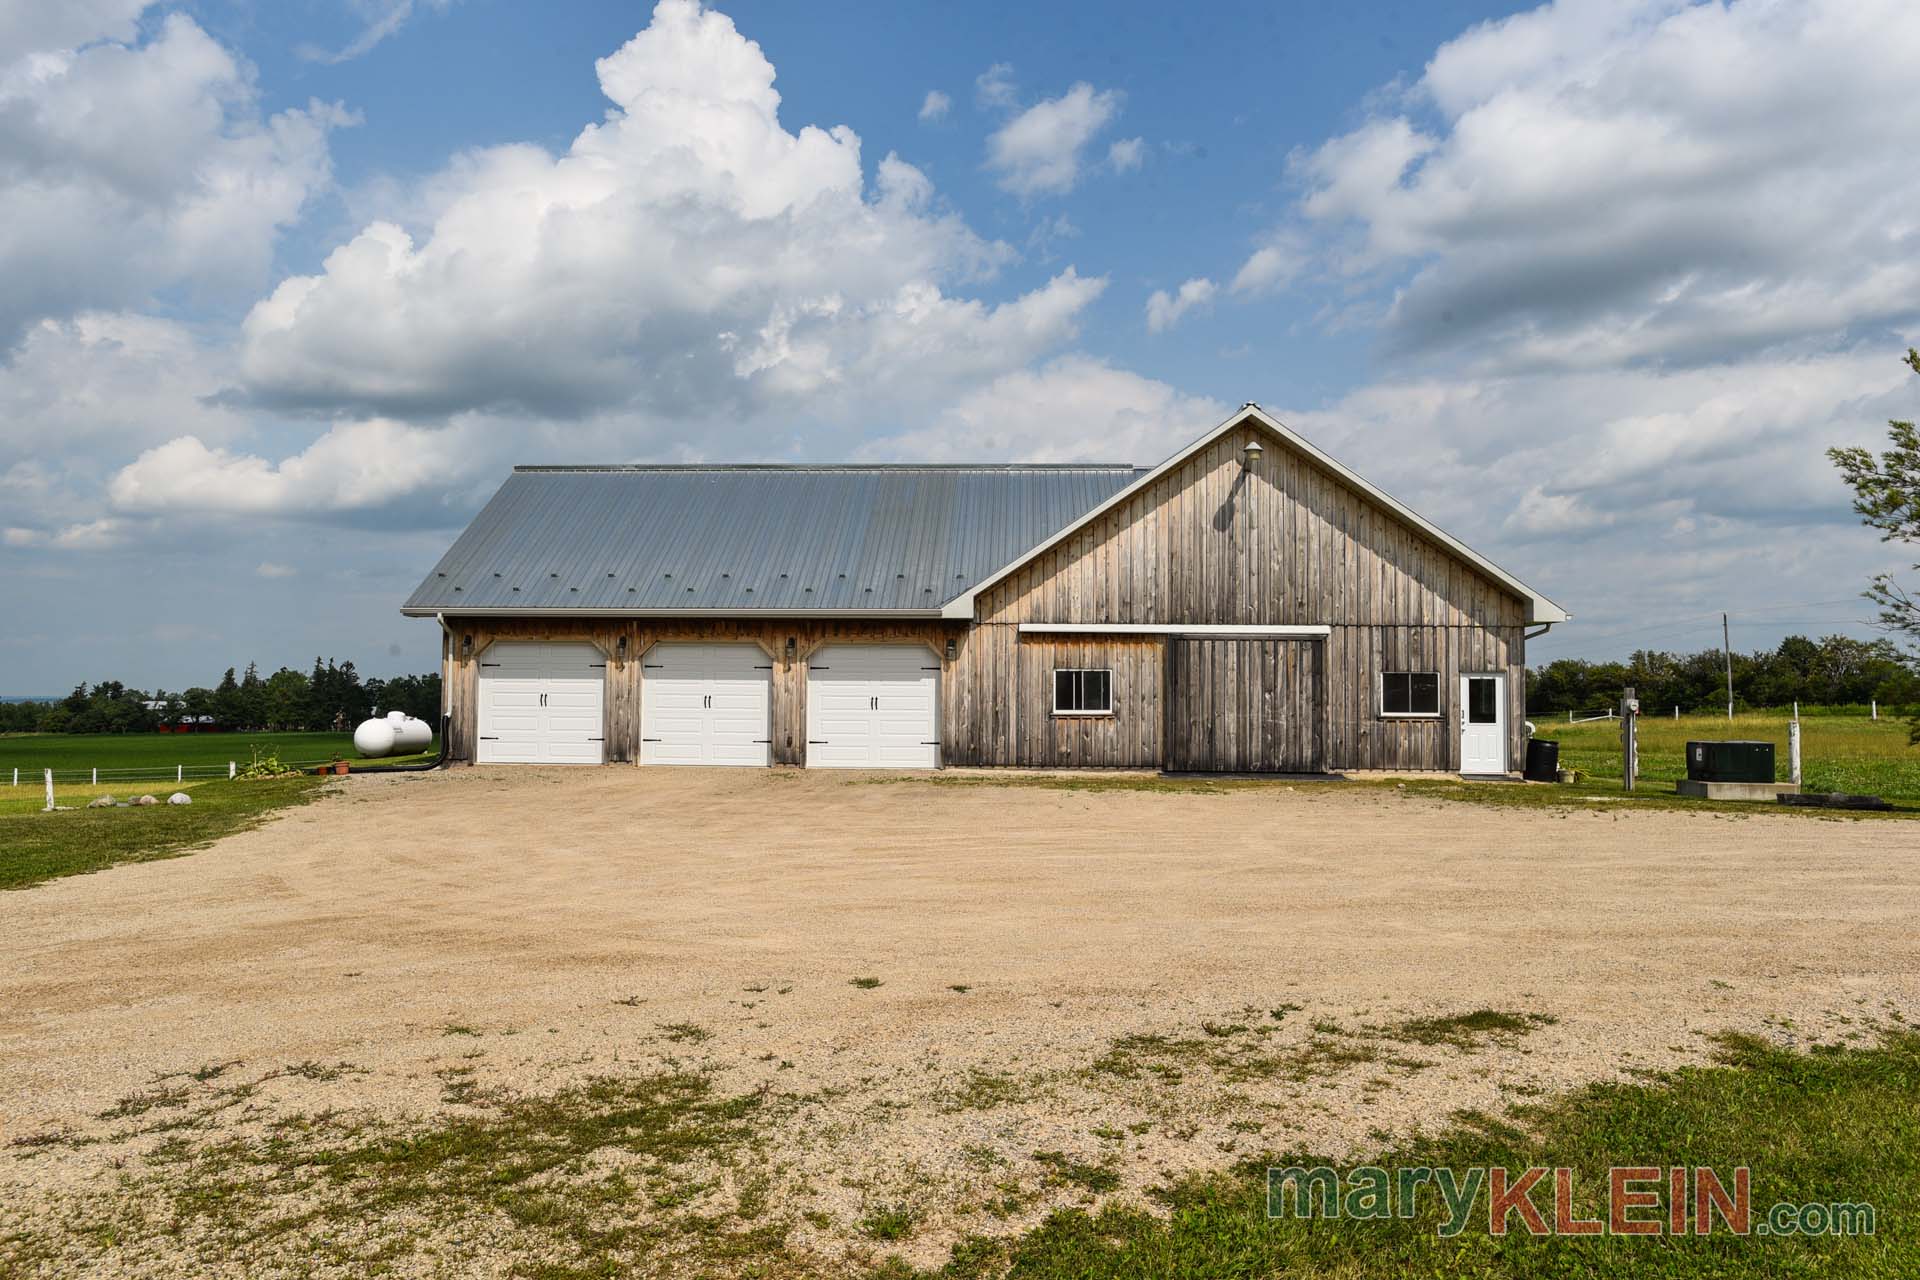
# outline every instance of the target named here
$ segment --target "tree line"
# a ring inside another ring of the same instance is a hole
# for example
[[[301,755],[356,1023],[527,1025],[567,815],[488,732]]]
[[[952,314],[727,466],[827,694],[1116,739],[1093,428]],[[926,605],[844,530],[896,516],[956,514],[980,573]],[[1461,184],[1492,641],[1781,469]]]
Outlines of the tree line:
[[[351,662],[315,659],[311,674],[285,666],[264,677],[251,662],[240,676],[230,666],[214,688],[195,687],[175,692],[139,690],[115,681],[78,685],[68,696],[54,703],[0,703],[0,732],[130,733],[151,731],[182,722],[182,717],[212,717],[212,728],[236,731],[275,731],[351,729],[374,712],[399,710],[438,726],[442,682],[439,674],[362,679]]]
[[[1817,641],[1798,635],[1784,638],[1775,649],[1732,654],[1735,709],[1781,708],[1793,705],[1864,705],[1876,701],[1884,708],[1906,708],[1920,703],[1920,674],[1913,657],[1885,638],[1867,641],[1831,635]],[[1726,658],[1719,648],[1690,653],[1641,650],[1622,663],[1563,658],[1527,671],[1527,713],[1537,717],[1615,706],[1626,687],[1633,687],[1644,711],[1664,713],[1677,705],[1685,714],[1726,709]]]

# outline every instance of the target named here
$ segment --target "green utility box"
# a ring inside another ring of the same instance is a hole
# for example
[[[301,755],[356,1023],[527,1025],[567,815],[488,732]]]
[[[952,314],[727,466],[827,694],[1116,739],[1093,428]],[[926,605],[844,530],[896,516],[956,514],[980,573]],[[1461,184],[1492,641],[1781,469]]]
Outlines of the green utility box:
[[[1689,741],[1686,746],[1688,780],[1699,782],[1773,783],[1775,779],[1775,744],[1769,741]]]

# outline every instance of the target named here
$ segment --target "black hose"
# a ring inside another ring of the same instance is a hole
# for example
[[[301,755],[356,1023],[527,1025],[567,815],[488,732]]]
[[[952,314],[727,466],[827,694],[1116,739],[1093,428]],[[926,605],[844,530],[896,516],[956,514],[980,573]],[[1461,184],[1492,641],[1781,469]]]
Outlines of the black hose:
[[[349,774],[374,773],[423,772],[441,767],[446,763],[451,716],[442,714],[439,738],[439,753],[433,760],[408,764],[360,766],[349,765]]]

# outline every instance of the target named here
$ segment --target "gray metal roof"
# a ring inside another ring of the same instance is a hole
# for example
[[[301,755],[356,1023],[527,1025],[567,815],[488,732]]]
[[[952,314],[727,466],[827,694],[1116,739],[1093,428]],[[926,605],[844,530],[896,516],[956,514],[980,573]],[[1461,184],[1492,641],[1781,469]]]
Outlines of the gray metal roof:
[[[540,611],[929,614],[1147,473],[1131,466],[847,466],[518,467],[402,607],[409,614]]]

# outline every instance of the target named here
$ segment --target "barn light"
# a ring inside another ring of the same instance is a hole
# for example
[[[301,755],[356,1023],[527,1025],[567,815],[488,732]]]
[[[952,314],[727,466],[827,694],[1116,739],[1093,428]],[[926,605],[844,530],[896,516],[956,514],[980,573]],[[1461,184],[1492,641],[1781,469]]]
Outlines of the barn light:
[[[1257,465],[1264,450],[1258,441],[1250,439],[1243,447],[1243,466],[1250,471]]]
[[[786,655],[789,661],[793,659],[796,653],[797,646],[795,637],[789,636],[786,640],[785,649]]]
[[[462,657],[471,657],[473,649],[473,639],[471,634],[464,634],[462,641]]]
[[[616,644],[616,657],[620,660],[624,661],[628,647],[628,636],[624,634],[617,637]]]
[[[948,638],[946,642],[945,653],[947,660],[951,661],[955,659],[957,654],[956,641],[952,638]]]

